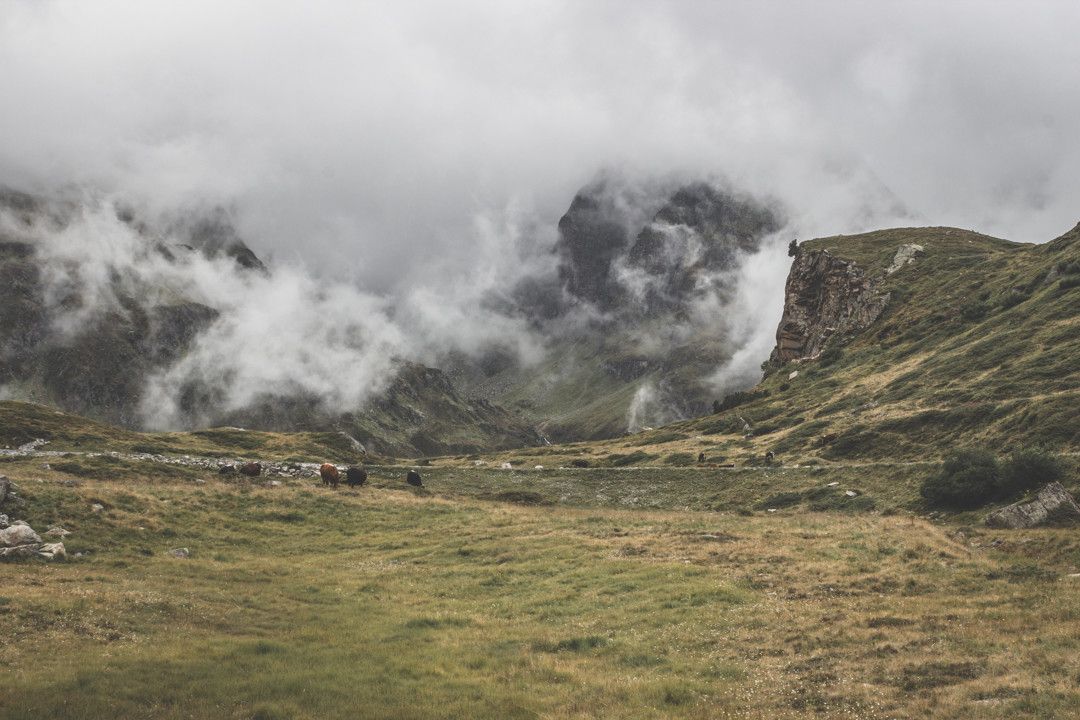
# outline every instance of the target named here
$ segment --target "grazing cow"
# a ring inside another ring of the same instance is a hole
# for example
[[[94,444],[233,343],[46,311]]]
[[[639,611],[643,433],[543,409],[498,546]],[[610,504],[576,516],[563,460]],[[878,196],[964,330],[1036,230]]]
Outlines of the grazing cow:
[[[698,456],[698,463],[704,463],[706,459],[705,453],[704,452],[700,452]]]
[[[323,463],[320,468],[320,476],[324,485],[329,485],[336,489],[338,486],[340,478],[340,473],[335,465],[328,463]]]
[[[218,470],[220,475],[230,475],[235,473],[236,469],[234,465],[230,464],[224,464],[220,466]]]
[[[349,487],[355,487],[364,485],[367,480],[367,472],[363,468],[350,466],[346,470],[346,481]]]
[[[420,474],[415,470],[408,470],[406,477],[406,482],[411,486],[418,487],[422,487],[422,480]]]
[[[262,472],[262,467],[260,463],[256,462],[249,462],[244,464],[239,468],[239,472],[245,476],[254,477],[260,476]]]

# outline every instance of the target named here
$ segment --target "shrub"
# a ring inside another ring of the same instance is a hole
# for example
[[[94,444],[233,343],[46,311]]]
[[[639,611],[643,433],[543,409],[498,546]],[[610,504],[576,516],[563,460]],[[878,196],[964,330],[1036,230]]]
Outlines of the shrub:
[[[729,410],[758,398],[754,393],[742,391],[738,391],[727,395],[719,402],[714,402],[713,408],[714,414]],[[764,397],[764,394],[759,395]]]
[[[979,449],[967,449],[957,451],[946,457],[941,472],[926,479],[920,489],[921,494],[931,505],[961,509],[967,509],[977,507],[998,497],[1001,492],[1001,469],[996,458],[987,451]]]
[[[693,465],[696,460],[695,456],[692,453],[684,452],[670,454],[664,459],[664,463],[668,465],[683,466]]]
[[[1002,309],[1009,309],[1024,302],[1029,298],[1029,294],[1019,290],[1013,289],[1002,298],[1001,305]]]
[[[1056,456],[1039,447],[1029,447],[1015,451],[1002,469],[1002,492],[1006,494],[1016,494],[1052,482],[1060,480],[1064,474],[1064,467]]]
[[[988,314],[989,310],[988,306],[984,303],[980,302],[976,302],[967,304],[960,309],[960,315],[963,320],[971,322],[977,321],[982,319]]]
[[[609,464],[613,467],[624,467],[655,459],[658,456],[649,454],[640,451],[636,451],[628,454],[612,454],[608,456]]]
[[[843,352],[839,346],[834,344],[829,344],[819,356],[818,358],[818,362],[821,367],[827,367],[834,364],[841,359]]]

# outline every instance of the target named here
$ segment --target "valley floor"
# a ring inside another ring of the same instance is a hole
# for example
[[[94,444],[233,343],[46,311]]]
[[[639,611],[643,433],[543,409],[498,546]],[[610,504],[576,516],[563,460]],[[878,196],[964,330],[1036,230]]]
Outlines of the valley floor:
[[[202,468],[137,466],[46,468],[38,458],[0,461],[0,470],[20,487],[15,513],[41,531],[56,522],[68,529],[68,563],[0,563],[0,718],[273,718],[652,717],[1065,718],[1080,708],[1080,538],[1074,530],[988,531],[964,516],[937,525],[903,510],[914,469],[789,470],[749,475],[702,471],[507,473],[438,469],[425,474],[426,489],[406,490],[396,470],[374,468],[370,487],[329,491],[306,479],[287,479],[278,487],[227,481]],[[876,498],[877,506],[820,512],[775,494],[778,488],[826,488],[831,481]],[[191,550],[187,560],[168,555],[179,546]]]

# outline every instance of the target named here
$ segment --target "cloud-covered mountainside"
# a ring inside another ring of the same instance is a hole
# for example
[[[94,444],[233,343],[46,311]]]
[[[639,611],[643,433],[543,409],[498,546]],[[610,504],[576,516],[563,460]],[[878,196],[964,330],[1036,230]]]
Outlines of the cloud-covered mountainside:
[[[318,276],[299,265],[261,261],[237,234],[228,211],[190,206],[163,213],[126,203],[120,198],[68,192],[47,198],[4,190],[0,202],[0,396],[41,401],[129,427],[174,428],[226,424],[273,429],[340,429],[389,454],[430,453],[532,444],[551,438],[602,437],[703,412],[722,391],[753,382],[779,314],[784,266],[777,233],[784,222],[778,209],[715,183],[662,181],[635,183],[605,175],[579,192],[559,224],[557,241],[521,251],[516,271],[473,292],[445,293],[451,282],[420,283],[411,295],[388,297]],[[437,318],[455,319],[436,330]]]
[[[713,399],[730,390],[750,385],[760,377],[759,364],[767,357],[780,311],[786,261],[778,232],[784,223],[778,207],[714,183],[696,182],[631,183],[606,175],[578,192],[558,225],[556,273],[541,283],[527,277],[513,291],[516,312],[523,312],[544,341],[545,353],[541,361],[525,366],[507,359],[464,373],[468,386],[532,418],[546,437],[561,440],[605,437],[707,412]]]

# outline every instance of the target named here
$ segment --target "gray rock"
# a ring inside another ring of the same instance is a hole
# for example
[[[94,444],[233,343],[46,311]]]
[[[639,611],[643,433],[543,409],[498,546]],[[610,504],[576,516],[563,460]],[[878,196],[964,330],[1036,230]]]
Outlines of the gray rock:
[[[71,535],[71,532],[60,526],[51,526],[44,534],[44,536],[49,537],[63,538]]]
[[[37,551],[37,555],[47,560],[66,560],[66,549],[61,541],[56,543],[47,543],[40,546]]]
[[[173,549],[168,552],[169,555],[175,558],[184,559],[190,558],[190,551],[187,547],[182,547]]]
[[[9,517],[5,514],[0,514],[0,529],[7,528],[10,524]]]
[[[1060,483],[1054,482],[1043,487],[1032,501],[1015,503],[990,513],[985,520],[986,526],[999,528],[1020,529],[1048,525],[1065,525],[1080,524],[1080,507]]]
[[[100,513],[105,509],[103,505],[99,503],[93,503],[91,506],[91,510],[95,513]]]
[[[886,270],[886,274],[892,274],[901,269],[906,265],[913,263],[917,257],[925,254],[925,248],[919,244],[909,243],[900,246],[895,253],[893,261]]]
[[[31,544],[39,544],[43,542],[40,537],[30,526],[23,524],[14,524],[0,531],[0,547],[12,547]]]

